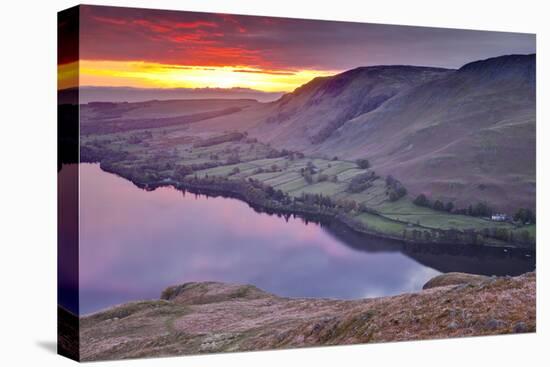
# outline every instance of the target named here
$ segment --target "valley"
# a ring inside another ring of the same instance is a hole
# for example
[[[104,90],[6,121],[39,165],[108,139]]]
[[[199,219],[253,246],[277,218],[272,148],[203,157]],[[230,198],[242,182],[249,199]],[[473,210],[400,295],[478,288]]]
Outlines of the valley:
[[[274,102],[262,103],[252,100],[177,100],[128,103],[92,103],[81,105],[81,159],[85,162],[100,162],[103,169],[120,175],[145,188],[172,185],[181,189],[206,190],[237,197],[264,209],[296,214],[315,215],[340,221],[357,231],[384,237],[420,243],[453,243],[534,248],[536,233],[534,219],[512,221],[520,209],[534,213],[534,111],[533,56],[508,56],[472,63],[458,70],[398,66],[359,68],[331,77],[317,78]],[[493,213],[505,213],[508,220],[497,221],[490,218]],[[479,83],[471,84],[473,76]],[[515,101],[508,104],[513,93]]]

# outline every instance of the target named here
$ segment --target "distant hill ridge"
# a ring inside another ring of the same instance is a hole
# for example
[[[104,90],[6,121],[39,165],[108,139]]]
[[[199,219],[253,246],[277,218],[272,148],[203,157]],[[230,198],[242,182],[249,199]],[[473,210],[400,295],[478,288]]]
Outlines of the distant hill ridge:
[[[284,92],[265,92],[248,88],[145,88],[121,87],[82,86],[79,90],[80,103],[85,104],[91,102],[128,102],[132,103],[139,102],[144,102],[154,100],[171,100],[224,99],[253,99],[262,102],[267,102],[277,100]],[[68,88],[58,92],[60,103],[69,103],[74,100],[76,92],[76,88]]]

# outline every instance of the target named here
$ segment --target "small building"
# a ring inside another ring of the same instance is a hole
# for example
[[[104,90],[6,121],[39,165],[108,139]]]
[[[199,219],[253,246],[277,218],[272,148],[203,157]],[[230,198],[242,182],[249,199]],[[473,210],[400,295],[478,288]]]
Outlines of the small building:
[[[496,213],[491,216],[491,219],[494,221],[500,221],[498,222],[506,221],[508,218],[506,214],[500,213]]]

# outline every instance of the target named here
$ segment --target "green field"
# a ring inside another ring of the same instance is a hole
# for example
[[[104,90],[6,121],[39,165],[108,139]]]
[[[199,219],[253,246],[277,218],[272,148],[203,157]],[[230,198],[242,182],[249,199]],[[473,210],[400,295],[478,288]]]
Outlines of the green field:
[[[429,208],[415,206],[409,198],[404,198],[396,202],[386,202],[374,207],[383,215],[388,218],[408,223],[420,225],[426,227],[442,229],[457,229],[461,230],[466,229],[500,228],[505,228],[512,229],[516,227],[508,223],[498,222],[470,216],[453,214],[433,210]]]

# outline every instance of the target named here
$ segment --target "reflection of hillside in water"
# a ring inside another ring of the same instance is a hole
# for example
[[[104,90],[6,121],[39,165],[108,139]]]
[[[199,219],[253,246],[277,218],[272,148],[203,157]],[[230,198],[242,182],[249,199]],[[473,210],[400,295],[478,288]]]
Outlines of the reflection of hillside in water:
[[[284,214],[279,213],[249,204],[252,209],[259,213],[265,213],[282,217],[299,217],[306,222],[312,222],[320,224],[329,233],[346,245],[354,250],[373,253],[380,252],[400,252],[410,258],[423,265],[444,273],[451,272],[461,272],[474,274],[503,276],[507,275],[514,276],[534,270],[536,265],[536,254],[532,250],[483,246],[465,245],[457,244],[452,246],[433,244],[418,244],[383,238],[357,232],[337,221],[328,222],[319,217],[302,215]],[[205,190],[187,190],[199,195],[230,197],[232,195],[223,195]]]
[[[350,247],[358,251],[371,252],[400,252],[419,263],[441,272],[461,272],[477,274],[502,276],[506,275],[515,276],[535,269],[536,257],[533,251],[518,249],[506,249],[494,247],[479,247],[463,245],[448,246],[407,243],[395,240],[379,238],[358,233],[339,223],[322,224],[324,229]]]

